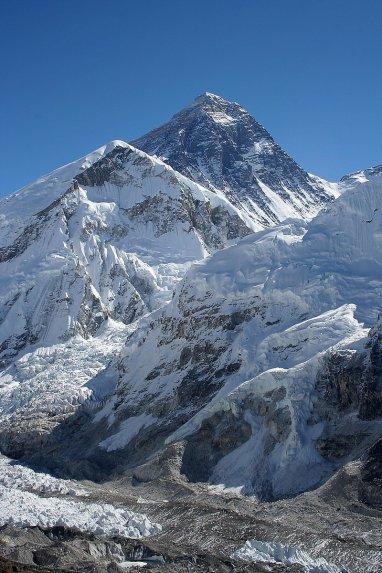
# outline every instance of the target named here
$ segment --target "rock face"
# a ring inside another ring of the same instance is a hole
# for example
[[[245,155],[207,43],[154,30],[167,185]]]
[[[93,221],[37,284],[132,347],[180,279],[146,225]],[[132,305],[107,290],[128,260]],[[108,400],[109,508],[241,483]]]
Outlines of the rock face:
[[[364,458],[361,471],[360,494],[361,499],[371,506],[375,506],[380,509],[382,505],[382,439],[379,439],[368,451]]]
[[[336,187],[307,173],[276,144],[266,129],[238,104],[227,101],[213,94],[205,93],[197,98],[187,107],[177,114],[166,124],[131,143],[136,147],[160,157],[173,168],[210,189],[223,191],[232,203],[246,211],[260,229],[277,223],[289,217],[312,218],[324,204],[331,200],[337,194]]]
[[[370,333],[370,339],[368,345],[368,358],[367,362],[368,368],[362,389],[366,399],[366,403],[360,413],[367,419],[382,418],[382,321],[380,317],[377,323]],[[370,449],[364,454],[361,469],[360,496],[367,503],[373,506],[382,507],[382,440],[380,436]]]

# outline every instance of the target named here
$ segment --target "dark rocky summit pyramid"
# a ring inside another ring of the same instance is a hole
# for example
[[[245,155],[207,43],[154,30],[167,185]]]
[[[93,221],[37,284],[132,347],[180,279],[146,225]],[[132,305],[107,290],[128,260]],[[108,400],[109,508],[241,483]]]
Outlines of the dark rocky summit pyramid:
[[[231,202],[244,208],[260,228],[274,224],[289,217],[312,218],[326,202],[331,200],[335,194],[335,186],[304,171],[273,139],[266,129],[261,125],[243,108],[237,103],[229,102],[218,96],[210,93],[204,93],[181,111],[174,115],[169,122],[132,142],[134,146],[147,152],[159,156],[176,170],[210,189],[223,191]]]

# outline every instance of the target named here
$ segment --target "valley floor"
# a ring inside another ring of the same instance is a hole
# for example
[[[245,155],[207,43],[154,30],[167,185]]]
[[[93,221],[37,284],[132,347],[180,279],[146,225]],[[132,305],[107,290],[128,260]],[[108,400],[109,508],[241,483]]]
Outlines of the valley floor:
[[[112,504],[115,508],[126,507],[131,511],[146,514],[151,523],[161,523],[162,530],[148,537],[133,540],[122,537],[108,537],[79,532],[63,527],[41,529],[34,527],[20,529],[6,524],[0,530],[0,571],[91,571],[97,573],[124,571],[202,572],[248,571],[328,573],[379,573],[382,569],[382,540],[381,525],[382,511],[372,508],[359,501],[359,465],[353,462],[341,470],[322,487],[294,498],[267,503],[241,496],[238,492],[184,482],[182,478],[140,483],[128,477],[110,483],[96,484],[85,482],[78,484],[88,492],[82,500],[96,504]],[[279,549],[268,561],[246,561],[233,558],[234,552],[243,547],[249,539],[301,549],[302,558],[289,561]]]

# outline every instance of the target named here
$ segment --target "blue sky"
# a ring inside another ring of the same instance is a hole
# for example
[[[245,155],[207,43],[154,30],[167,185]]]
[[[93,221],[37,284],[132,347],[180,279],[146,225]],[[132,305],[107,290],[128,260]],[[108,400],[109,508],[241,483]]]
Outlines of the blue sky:
[[[112,139],[130,140],[161,124],[200,93],[209,91],[240,103],[262,123],[284,149],[306,169],[332,181],[351,171],[382,163],[382,2],[378,0],[18,0],[2,0],[0,12],[0,45],[2,78],[0,94],[0,150],[1,172],[0,195],[5,195],[59,166],[77,158]]]

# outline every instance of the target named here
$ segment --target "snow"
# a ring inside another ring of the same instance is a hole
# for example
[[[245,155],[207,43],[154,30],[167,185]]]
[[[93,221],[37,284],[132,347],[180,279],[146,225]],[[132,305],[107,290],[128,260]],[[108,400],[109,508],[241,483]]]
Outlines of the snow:
[[[286,360],[282,350],[280,355],[273,355],[263,372],[250,379],[245,371],[231,377],[211,401],[194,416],[167,439],[167,443],[178,441],[195,432],[203,422],[219,412],[232,411],[236,416],[241,415],[252,427],[252,436],[243,444],[222,458],[215,467],[209,482],[221,488],[241,488],[242,493],[264,496],[263,489],[266,482],[271,489],[272,495],[278,497],[300,492],[317,485],[328,470],[329,464],[317,453],[313,442],[321,434],[322,424],[307,424],[315,397],[315,381],[322,364],[322,360],[326,352],[342,348],[348,348],[365,336],[365,332],[353,318],[351,308],[346,307],[337,312],[329,313],[312,321],[308,321],[302,338],[305,342],[299,345],[296,339],[294,345],[291,338],[285,338],[283,348],[295,347]],[[279,410],[287,408],[291,415],[292,424],[287,436],[270,452],[266,451],[265,443],[270,431],[264,417],[255,415],[240,406],[251,400],[262,399],[271,392],[285,387],[285,397],[276,404]],[[258,364],[255,357],[250,357],[247,364],[253,369]],[[317,328],[318,340],[309,331],[313,324]],[[333,333],[324,332],[331,322],[335,327]],[[247,351],[239,340],[238,346],[242,355]],[[277,368],[277,359],[283,367]],[[324,324],[324,331],[321,338],[321,328]]]
[[[148,427],[156,422],[156,418],[151,415],[141,414],[141,415],[132,417],[125,420],[120,424],[120,430],[115,434],[109,437],[100,443],[99,446],[109,452],[119,449],[121,449],[128,445],[131,440],[144,428]]]
[[[92,320],[99,324],[108,316],[118,321],[127,322],[168,302],[175,286],[193,263],[207,256],[215,247],[207,246],[201,232],[190,224],[184,200],[194,202],[194,209],[203,204],[207,209],[218,207],[229,217],[240,219],[250,228],[255,228],[249,217],[230,203],[226,198],[217,195],[177,173],[162,162],[122,142],[116,141],[48,175],[12,195],[0,203],[0,244],[5,253],[0,275],[0,342],[6,355],[28,342],[49,347],[78,333],[85,339],[95,328],[86,323],[89,307]],[[117,161],[112,180],[93,186],[80,185],[74,180],[88,167],[103,159],[116,147],[127,150],[120,166]],[[219,230],[211,224],[207,230],[215,240],[225,243]]]
[[[31,491],[46,494],[55,494],[75,496],[85,496],[89,493],[85,488],[79,487],[76,483],[69,480],[57,479],[48,474],[41,472],[37,472],[23,464],[14,461],[0,454],[0,485],[9,489],[18,489]]]
[[[41,177],[31,184],[26,186],[7,197],[0,202],[0,211],[2,216],[0,220],[0,245],[9,244],[20,231],[26,219],[31,217],[45,208],[66,192],[70,186],[75,176],[101,159],[116,147],[129,147],[127,143],[119,140],[115,140],[97,149],[89,154],[54,171],[46,175]]]
[[[346,190],[346,187],[341,185],[340,183],[334,182],[330,182],[312,173],[307,173],[312,181],[316,182],[317,186],[325,189],[328,194],[333,196],[334,198],[338,198],[342,192]]]
[[[110,536],[117,535],[136,538],[156,534],[161,530],[161,526],[151,522],[145,515],[104,503],[93,503],[72,499],[79,496],[87,496],[89,492],[84,488],[69,480],[58,479],[48,474],[36,471],[20,463],[14,461],[0,454],[0,527],[7,524],[19,527],[39,526],[44,529],[61,526],[84,532]]]
[[[356,317],[370,327],[376,320],[382,295],[382,177],[380,184],[368,183],[345,193],[319,214],[307,227],[308,231],[293,229],[291,225],[284,224],[247,237],[234,246],[217,253],[212,257],[194,266],[186,279],[197,297],[201,292],[214,291],[216,299],[236,295],[257,285],[265,294],[290,291],[305,301],[309,307],[318,311],[332,309],[348,303],[357,304]],[[290,233],[298,235],[301,240],[296,240],[289,244],[285,240],[287,227]]]
[[[73,501],[61,498],[49,497],[41,497],[32,493],[14,488],[10,488],[0,485],[0,526],[8,524],[20,528],[38,526],[44,529],[59,526],[102,536],[119,536],[133,538],[139,538],[155,534],[161,531],[161,526],[150,522],[147,516],[122,508],[107,504]]]
[[[89,407],[96,406],[100,400],[114,391],[117,375],[111,362],[123,346],[128,335],[135,328],[122,325],[109,319],[108,323],[101,331],[97,337],[87,340],[77,336],[64,343],[38,348],[21,356],[14,364],[0,373],[0,416],[4,419],[13,420],[24,411],[34,414],[45,412],[52,414],[70,413],[85,402]]]
[[[255,540],[248,540],[243,547],[235,551],[232,556],[235,559],[251,562],[260,562],[277,563],[289,566],[289,565],[298,564],[302,566],[304,572],[309,573],[341,573],[342,570],[334,564],[328,562],[324,559],[320,557],[315,558],[305,551],[298,548],[273,542],[263,542]]]
[[[118,563],[118,566],[124,568],[140,567],[144,567],[147,566],[147,562],[139,561],[124,561]]]
[[[274,214],[279,220],[283,221],[287,219],[296,217],[296,204],[301,210],[303,206],[296,196],[294,198],[295,206],[291,200],[287,201],[274,191],[268,186],[263,183],[258,179],[257,181],[260,187],[264,193],[268,200],[268,206]],[[313,216],[319,209],[318,205],[317,209],[311,209],[311,215]],[[267,217],[265,213],[264,212],[264,216]]]
[[[368,182],[377,181],[377,180],[381,181],[382,177],[382,165],[377,165],[377,166],[355,172],[347,175],[343,177],[340,181],[338,185],[340,191],[346,190],[350,188],[354,188],[361,184]]]
[[[223,125],[231,125],[237,122],[237,119],[236,119],[228,114],[221,112],[210,112],[209,115],[214,121]]]
[[[296,324],[289,328],[268,335],[258,332],[258,325],[248,322],[238,336],[233,346],[234,356],[231,349],[231,360],[239,354],[245,359],[242,369],[225,384],[208,405],[170,437],[168,441],[178,440],[197,429],[208,412],[208,417],[225,406],[226,400],[234,402],[240,393],[245,394],[249,391],[258,390],[259,394],[277,386],[280,382],[271,383],[272,378],[290,379],[290,385],[294,379],[298,383],[300,396],[311,391],[311,387],[314,383],[314,371],[318,366],[319,359],[327,352],[344,347],[348,348],[365,337],[367,333],[353,317],[354,306],[345,306]],[[303,374],[304,370],[310,371]]]
[[[173,171],[170,167],[123,142],[115,141],[83,158],[46,176],[1,202],[0,245],[8,245],[24,229],[37,229],[24,251],[1,264],[0,283],[0,343],[5,349],[2,353],[14,362],[0,374],[0,416],[18,416],[21,410],[32,412],[69,412],[85,402],[101,400],[114,391],[117,374],[109,365],[132,330],[121,321],[133,319],[168,302],[176,285],[194,262],[208,255],[210,251],[197,231],[176,215],[184,193],[189,193],[196,201],[223,208],[227,214],[251,221],[225,198],[220,197]],[[80,186],[68,193],[74,177],[104,157],[116,146],[130,151],[116,181],[93,187]],[[165,202],[148,214],[148,219],[128,216],[127,210],[138,206],[139,215],[142,202],[160,197]],[[92,336],[94,328],[86,324],[87,314],[105,326]],[[51,208],[42,227],[36,212]],[[160,233],[156,225],[163,225],[168,218],[168,226]],[[60,204],[53,204],[60,197]]]
[[[204,104],[213,103],[217,104],[221,104],[223,105],[227,103],[221,96],[214,94],[210,92],[204,92],[189,103],[184,109],[184,110],[191,109],[198,107],[201,103]]]

